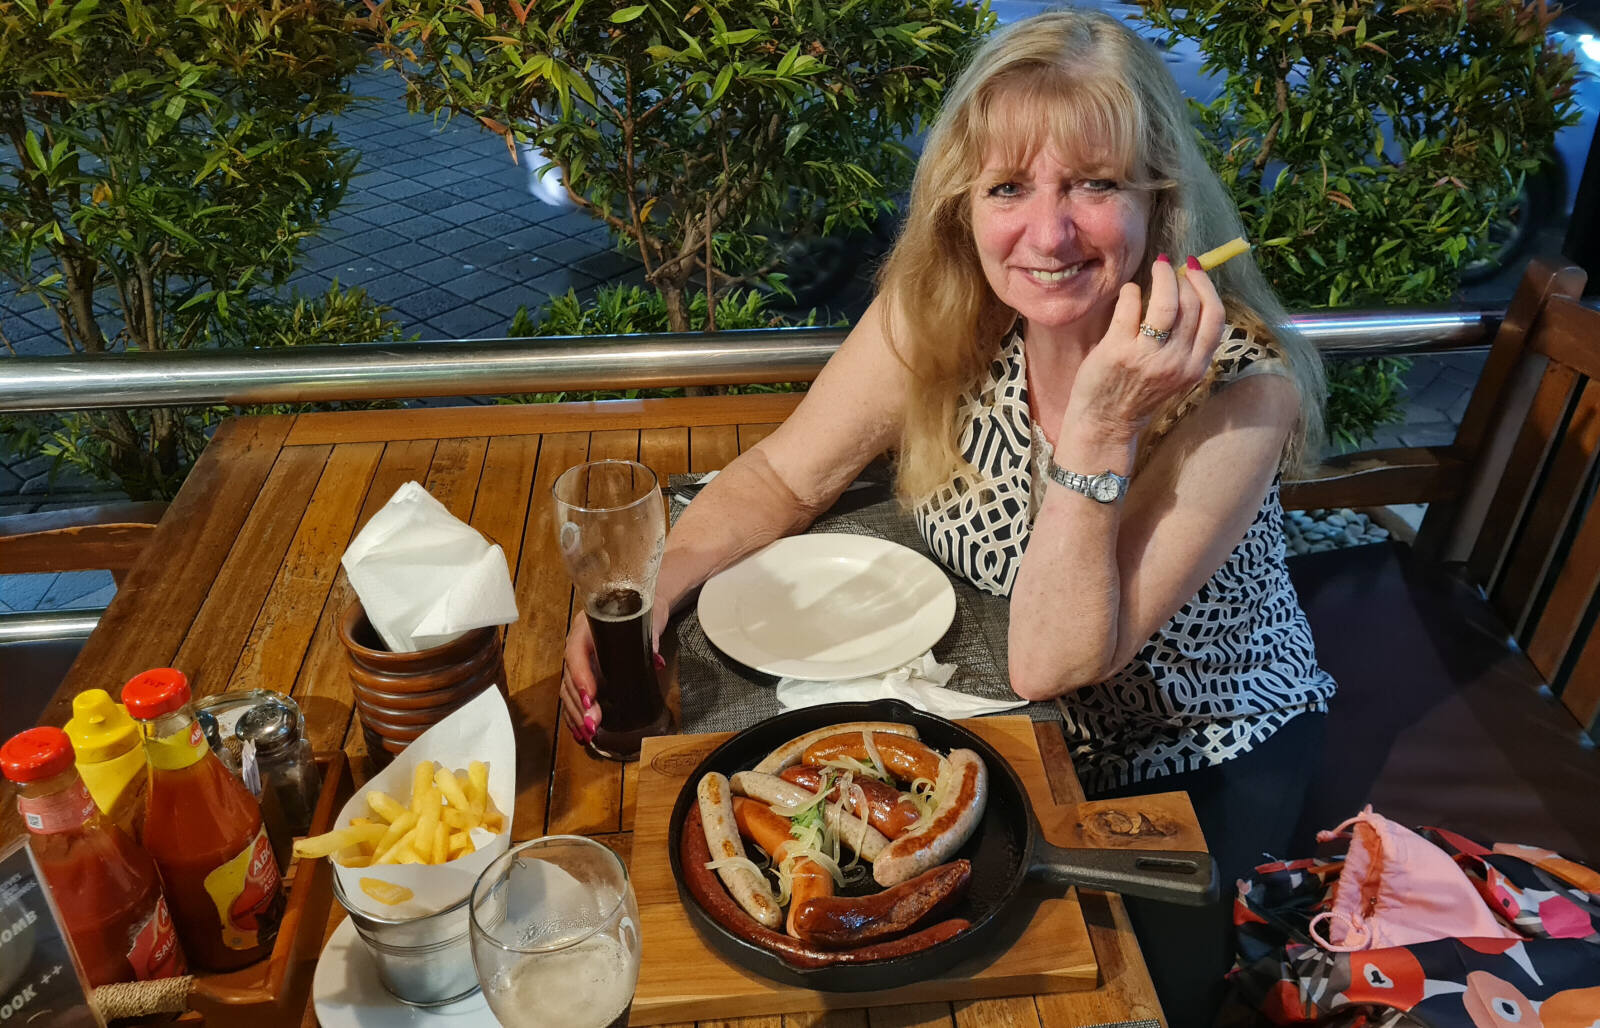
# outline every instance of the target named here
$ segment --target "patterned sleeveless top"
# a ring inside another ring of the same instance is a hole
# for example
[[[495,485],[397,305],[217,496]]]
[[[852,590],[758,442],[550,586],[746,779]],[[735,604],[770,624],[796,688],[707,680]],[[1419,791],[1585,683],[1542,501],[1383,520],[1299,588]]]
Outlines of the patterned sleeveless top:
[[[1310,631],[1287,573],[1278,482],[1275,478],[1245,536],[1197,594],[1143,645],[1134,658],[1107,681],[1078,690],[1059,700],[1066,735],[1083,787],[1091,793],[1219,764],[1259,744],[1298,713],[1325,710],[1336,683],[1317,663]],[[961,473],[914,509],[918,527],[939,561],[983,590],[1009,597],[1044,493],[1051,447],[1030,423],[1022,334],[1015,330],[997,353],[985,382],[964,396],[958,410],[960,449],[978,474]],[[1269,343],[1231,325],[1205,382],[1155,431],[1163,431],[1214,389],[1255,373],[1284,373],[1282,360]]]

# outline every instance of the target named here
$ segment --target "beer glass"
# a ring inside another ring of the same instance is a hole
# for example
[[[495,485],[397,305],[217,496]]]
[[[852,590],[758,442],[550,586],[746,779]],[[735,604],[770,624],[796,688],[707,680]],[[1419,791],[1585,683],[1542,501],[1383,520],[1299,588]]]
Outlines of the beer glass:
[[[617,1028],[626,1025],[639,972],[640,940],[636,899],[623,861],[607,847],[581,836],[551,836],[524,843],[499,856],[479,876],[471,895],[471,945],[477,976],[490,1009],[505,1028]]]
[[[598,657],[600,724],[588,748],[599,756],[620,760],[636,760],[644,737],[667,733],[671,722],[653,666],[652,605],[666,532],[664,505],[653,471],[633,461],[605,460],[578,465],[562,473],[553,487],[559,550],[588,618]]]

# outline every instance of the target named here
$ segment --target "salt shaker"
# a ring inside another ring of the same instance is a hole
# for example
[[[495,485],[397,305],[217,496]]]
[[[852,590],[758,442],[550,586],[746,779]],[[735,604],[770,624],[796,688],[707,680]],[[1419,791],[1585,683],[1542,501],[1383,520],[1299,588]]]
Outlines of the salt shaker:
[[[293,839],[308,832],[320,789],[320,774],[314,761],[310,742],[303,737],[300,715],[295,707],[281,701],[261,703],[244,712],[235,724],[234,734],[242,742],[241,771],[246,786],[259,797],[264,821],[280,868],[287,868]]]

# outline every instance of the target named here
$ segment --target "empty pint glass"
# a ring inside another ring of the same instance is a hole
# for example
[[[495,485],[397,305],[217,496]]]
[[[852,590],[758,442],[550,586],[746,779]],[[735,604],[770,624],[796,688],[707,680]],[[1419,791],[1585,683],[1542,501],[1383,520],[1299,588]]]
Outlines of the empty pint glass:
[[[640,943],[637,903],[624,865],[614,852],[589,838],[556,835],[524,843],[499,856],[480,875],[471,895],[471,934],[473,959],[486,1001],[503,1028],[621,1028],[626,1024],[639,973]]]
[[[582,464],[565,471],[555,483],[556,527],[560,552],[585,610],[598,655],[600,724],[589,747],[601,757],[636,760],[644,737],[666,733],[671,723],[654,670],[652,638],[652,604],[665,538],[665,511],[654,473],[632,461],[608,460]]]

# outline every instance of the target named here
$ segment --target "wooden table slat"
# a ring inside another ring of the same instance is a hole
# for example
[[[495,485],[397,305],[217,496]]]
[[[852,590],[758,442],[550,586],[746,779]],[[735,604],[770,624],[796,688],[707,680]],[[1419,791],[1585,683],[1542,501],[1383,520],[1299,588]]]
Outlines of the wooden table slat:
[[[186,635],[170,663],[186,673],[197,696],[224,691],[274,582],[278,568],[304,518],[300,517],[322,476],[332,447],[318,446],[283,450],[258,494]]]
[[[869,1028],[953,1028],[955,1023],[951,1003],[929,1003],[890,1007],[871,1008],[868,1012]]]
[[[954,1003],[954,1018],[957,1028],[1039,1028],[1040,1023],[1034,997],[1012,997],[1014,998],[981,1000]]]
[[[571,608],[572,589],[557,551],[552,504],[529,501],[515,582],[519,620],[508,628],[505,644],[505,660],[518,746],[518,797],[514,820],[514,837],[527,838],[546,833],[557,736],[562,733],[558,702],[563,646]],[[543,436],[529,497],[549,496],[555,480],[568,468],[587,459],[590,439],[584,432]]]
[[[306,655],[326,600],[341,567],[339,562],[354,533],[357,518],[384,449],[380,444],[365,443],[336,446],[293,540],[282,561],[261,617],[257,620],[227,687],[235,689],[265,688],[289,693]]]

